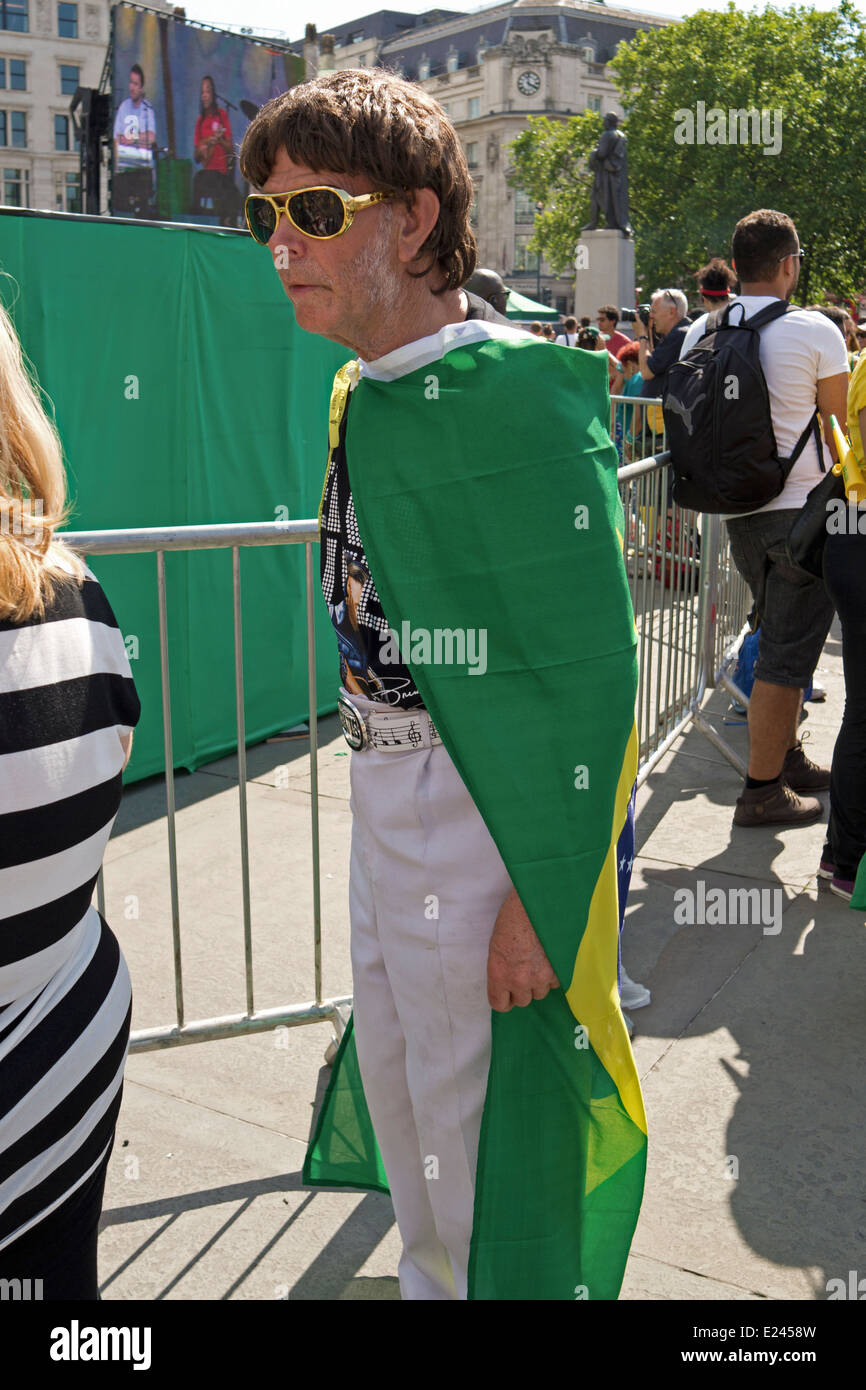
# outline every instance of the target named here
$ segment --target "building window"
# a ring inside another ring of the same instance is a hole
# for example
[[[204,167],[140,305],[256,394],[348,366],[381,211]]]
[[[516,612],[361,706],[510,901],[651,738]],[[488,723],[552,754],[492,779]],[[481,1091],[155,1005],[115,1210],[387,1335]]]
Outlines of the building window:
[[[423,81],[429,79],[431,67],[430,62],[425,53],[419,61],[418,72],[418,80]]]
[[[515,194],[515,224],[534,223],[536,212],[536,203],[522,189],[516,189]]]
[[[28,33],[29,29],[29,0],[0,0],[0,28],[11,31]]]
[[[29,201],[29,171],[25,170],[5,168],[3,182],[3,203],[9,206],[26,207]]]
[[[469,99],[469,119],[479,118],[480,114],[480,97],[475,97]]]
[[[74,96],[77,89],[80,84],[80,67],[71,65],[61,65],[60,70],[60,74],[61,94]]]
[[[600,113],[602,106],[602,99],[601,95],[590,95],[587,100],[587,109],[594,112]]]
[[[596,55],[594,47],[591,45],[584,45],[582,49],[582,55],[585,61],[589,63],[595,63],[596,59]]]
[[[0,111],[0,145],[26,148],[26,113],[18,111]]]
[[[78,5],[71,3],[58,3],[58,33],[60,38],[78,38]]]
[[[54,115],[54,147],[55,151],[68,151],[70,147],[69,142],[69,118],[62,115]]]
[[[478,142],[469,142],[466,146],[466,156],[468,165],[470,169],[474,169],[478,167]]]
[[[518,272],[536,271],[538,256],[535,251],[530,252],[527,248],[531,237],[531,233],[519,233],[515,235],[514,270]]]
[[[56,206],[58,211],[81,213],[81,198],[80,177],[78,172],[63,174],[57,174],[55,183],[56,191]]]
[[[474,228],[476,228],[478,224],[478,193],[476,189],[474,193],[469,215],[470,225]]]
[[[10,90],[26,91],[26,62],[22,60],[16,60],[8,59],[9,78],[8,85]],[[6,58],[0,58],[0,89],[7,89],[7,62]]]
[[[457,71],[459,67],[459,52],[452,46],[448,52],[446,62],[446,69],[449,74]]]

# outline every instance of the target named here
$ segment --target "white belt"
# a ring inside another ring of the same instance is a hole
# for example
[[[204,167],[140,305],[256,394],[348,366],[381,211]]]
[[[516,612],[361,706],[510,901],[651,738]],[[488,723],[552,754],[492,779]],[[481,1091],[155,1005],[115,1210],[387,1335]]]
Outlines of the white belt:
[[[441,745],[442,741],[429,714],[423,709],[399,711],[385,710],[364,714],[341,695],[338,700],[338,712],[345,739],[354,752],[372,748],[381,751],[407,751]]]

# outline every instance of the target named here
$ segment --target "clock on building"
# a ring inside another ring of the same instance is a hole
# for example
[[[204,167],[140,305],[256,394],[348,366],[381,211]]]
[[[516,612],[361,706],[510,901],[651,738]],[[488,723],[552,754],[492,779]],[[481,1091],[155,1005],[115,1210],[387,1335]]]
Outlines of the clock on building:
[[[528,69],[520,73],[517,79],[517,85],[519,92],[525,96],[534,95],[539,89],[541,80],[537,72]]]

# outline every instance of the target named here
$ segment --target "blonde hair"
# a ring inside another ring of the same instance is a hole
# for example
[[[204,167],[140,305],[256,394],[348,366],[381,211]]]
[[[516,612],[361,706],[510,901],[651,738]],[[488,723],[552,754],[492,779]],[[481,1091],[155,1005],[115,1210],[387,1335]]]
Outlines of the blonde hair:
[[[83,560],[54,538],[53,531],[67,520],[66,485],[61,443],[55,426],[43,407],[39,387],[25,362],[15,329],[5,309],[0,304],[0,619],[19,621],[43,617],[46,600],[52,598],[56,582],[83,582],[84,570]]]

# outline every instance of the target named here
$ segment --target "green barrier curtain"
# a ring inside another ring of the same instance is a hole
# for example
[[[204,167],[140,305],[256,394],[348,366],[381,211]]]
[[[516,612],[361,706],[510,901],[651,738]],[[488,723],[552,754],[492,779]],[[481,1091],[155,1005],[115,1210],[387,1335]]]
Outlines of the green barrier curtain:
[[[327,452],[327,407],[334,370],[347,358],[345,349],[299,330],[267,253],[246,237],[184,226],[150,226],[10,213],[0,215],[0,292],[45,393],[53,403],[66,457],[73,510],[68,529],[81,530],[312,518],[317,514]],[[231,551],[169,554],[166,558],[174,763],[189,770],[229,750],[236,740]],[[308,716],[304,547],[249,548],[241,552],[246,733],[249,744]],[[91,564],[107,591],[128,645],[143,711],[126,780],[134,781],[164,769],[155,555],[98,558]],[[334,708],[338,675],[332,629],[316,586],[317,698],[320,712]],[[320,552],[313,550],[316,580]]]

